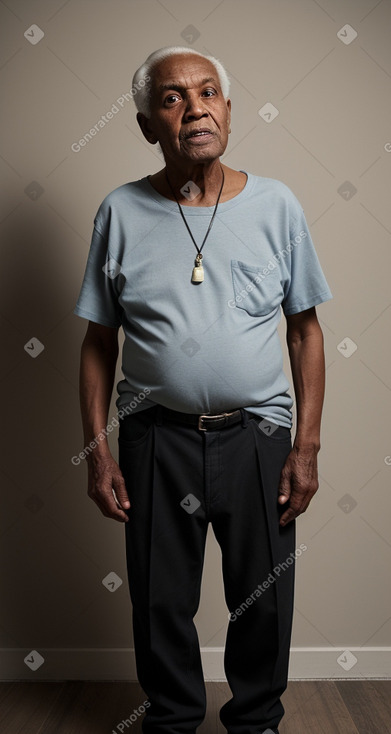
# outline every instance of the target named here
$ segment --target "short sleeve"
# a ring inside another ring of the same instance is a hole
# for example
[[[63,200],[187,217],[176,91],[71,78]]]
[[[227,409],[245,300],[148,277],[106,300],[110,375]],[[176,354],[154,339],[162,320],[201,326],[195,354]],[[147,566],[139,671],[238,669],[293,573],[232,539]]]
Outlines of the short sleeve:
[[[303,311],[333,298],[319,261],[302,207],[296,198],[292,195],[290,223],[290,239],[289,243],[282,252],[289,252],[284,258],[286,278],[284,282],[284,298],[282,302],[282,307],[285,315],[289,315]]]
[[[80,293],[73,313],[81,317],[106,326],[115,328],[120,326],[122,322],[121,314],[122,309],[118,302],[118,277],[119,265],[110,257],[106,239],[98,227],[97,216],[94,221],[94,226],[90,248]]]

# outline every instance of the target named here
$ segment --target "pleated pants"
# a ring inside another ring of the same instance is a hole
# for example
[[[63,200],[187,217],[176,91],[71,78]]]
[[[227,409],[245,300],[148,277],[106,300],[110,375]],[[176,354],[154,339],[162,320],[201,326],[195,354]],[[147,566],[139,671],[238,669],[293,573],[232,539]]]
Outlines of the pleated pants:
[[[242,422],[219,430],[200,431],[195,427],[167,421],[159,405],[121,419],[119,433],[119,464],[124,477],[131,505],[127,513],[129,520],[124,526],[129,591],[133,609],[133,631],[138,679],[150,702],[142,725],[144,734],[194,734],[205,716],[206,698],[198,635],[193,619],[198,610],[207,528],[211,524],[222,554],[222,569],[227,616],[215,621],[218,626],[228,622],[224,660],[225,673],[232,695],[220,712],[220,718],[229,734],[257,734],[277,727],[284,713],[280,698],[286,687],[293,612],[295,540],[295,520],[282,529],[278,521],[285,508],[277,503],[280,473],[291,447],[291,430],[281,426],[269,432],[261,428],[260,418],[241,408]]]

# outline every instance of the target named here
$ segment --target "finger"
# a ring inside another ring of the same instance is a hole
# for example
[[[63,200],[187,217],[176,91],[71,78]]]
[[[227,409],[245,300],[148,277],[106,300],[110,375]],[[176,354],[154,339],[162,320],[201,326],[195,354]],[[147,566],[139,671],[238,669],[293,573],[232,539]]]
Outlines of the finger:
[[[116,496],[115,491],[116,490],[112,489],[113,496],[117,509],[115,515],[116,516],[112,515],[113,519],[121,519],[121,521],[123,521],[128,522],[129,518],[125,511],[123,510],[122,506],[118,500]],[[128,506],[130,506],[130,504],[128,501]]]
[[[310,503],[311,497],[308,498],[307,494],[301,497],[296,494],[292,492],[290,500],[290,506],[285,513],[281,516],[280,520],[280,524],[284,525],[296,518],[301,514],[305,512],[308,507]]]
[[[131,506],[127,492],[125,482],[122,476],[113,476],[112,484],[113,486],[113,493],[115,498],[118,502],[120,507],[124,508],[128,508]]]
[[[278,502],[281,504],[285,504],[289,499],[290,495],[290,492],[289,491],[279,490]]]
[[[111,518],[124,522],[122,521],[128,522],[128,517],[122,508],[115,494],[115,490],[111,486],[110,493],[106,499],[106,508],[108,509]]]
[[[285,504],[289,499],[291,495],[291,491],[290,474],[286,474],[282,473],[281,475],[279,487],[278,492],[279,496],[278,497],[278,502],[281,504]]]
[[[129,519],[127,515],[124,511],[119,505],[113,494],[112,495],[112,502],[108,500],[109,510],[109,517],[118,521],[123,522],[128,522]]]
[[[280,520],[280,524],[281,526],[285,526],[290,522],[295,519],[297,515],[295,511],[291,508],[290,508],[281,516]]]
[[[91,496],[98,506],[104,516],[122,522],[127,522],[129,518],[123,510],[119,508],[114,498],[112,488],[108,489],[105,488],[97,492],[91,492]]]

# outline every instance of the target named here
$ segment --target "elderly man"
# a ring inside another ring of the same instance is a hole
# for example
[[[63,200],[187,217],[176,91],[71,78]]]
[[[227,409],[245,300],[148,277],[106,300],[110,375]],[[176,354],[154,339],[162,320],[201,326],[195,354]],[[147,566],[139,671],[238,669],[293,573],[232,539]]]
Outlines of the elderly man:
[[[318,260],[301,205],[287,186],[279,181],[232,169],[219,161],[228,143],[231,112],[228,78],[220,62],[190,49],[174,47],[155,51],[137,71],[133,81],[138,123],[149,144],[159,144],[166,164],[158,173],[121,185],[106,196],[98,210],[85,275],[75,313],[89,321],[81,356],[81,405],[86,444],[94,446],[88,456],[88,493],[106,516],[125,523],[126,553],[138,678],[148,698],[143,726],[144,733],[194,734],[205,715],[205,690],[197,632],[192,620],[198,609],[206,535],[209,521],[221,548],[225,597],[230,612],[224,662],[232,697],[221,709],[220,717],[229,734],[275,733],[284,712],[280,697],[286,687],[293,608],[294,560],[306,547],[295,549],[295,518],[306,509],[318,486],[317,466],[324,387],[323,338],[314,307],[332,297]],[[118,383],[119,463],[111,456],[107,441],[108,412],[118,353],[118,329],[122,326],[125,338],[122,361],[123,379]],[[291,439],[293,403],[282,367],[282,353],[277,328],[283,309],[297,407],[297,425],[293,446]]]

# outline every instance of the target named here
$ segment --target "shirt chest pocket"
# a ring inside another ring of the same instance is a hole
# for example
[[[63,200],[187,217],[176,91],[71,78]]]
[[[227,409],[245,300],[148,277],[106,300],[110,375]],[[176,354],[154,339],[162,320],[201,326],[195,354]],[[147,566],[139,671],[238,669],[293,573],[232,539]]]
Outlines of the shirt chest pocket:
[[[277,266],[272,269],[253,266],[237,260],[231,260],[231,268],[233,287],[235,306],[245,311],[252,316],[263,316],[272,315],[280,305],[283,299],[284,294],[279,275],[279,270]]]

